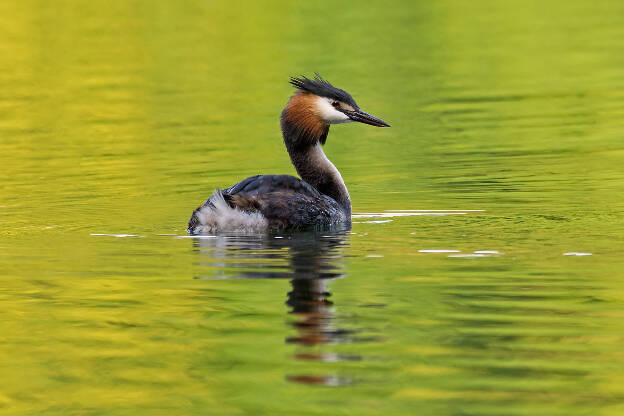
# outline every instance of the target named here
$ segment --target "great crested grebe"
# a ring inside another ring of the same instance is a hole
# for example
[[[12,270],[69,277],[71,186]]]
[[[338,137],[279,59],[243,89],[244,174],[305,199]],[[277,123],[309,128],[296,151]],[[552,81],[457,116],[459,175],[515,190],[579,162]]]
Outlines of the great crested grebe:
[[[250,177],[224,190],[217,189],[207,201],[193,212],[188,224],[188,232],[195,233],[230,231],[262,231],[270,229],[296,229],[326,227],[336,223],[351,222],[351,204],[349,194],[339,171],[325,155],[321,147],[326,142],[330,125],[356,121],[378,127],[391,127],[388,123],[362,111],[347,91],[336,88],[316,74],[315,78],[291,78],[290,83],[298,89],[289,100],[281,114],[281,128],[284,141],[292,163],[301,179],[288,175],[259,175]]]

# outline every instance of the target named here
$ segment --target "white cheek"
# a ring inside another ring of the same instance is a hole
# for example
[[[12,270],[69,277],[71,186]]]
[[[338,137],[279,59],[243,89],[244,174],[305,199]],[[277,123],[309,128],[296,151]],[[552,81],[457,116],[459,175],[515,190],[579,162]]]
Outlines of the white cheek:
[[[353,122],[345,114],[335,109],[331,104],[330,100],[324,97],[317,97],[317,107],[323,120],[331,124],[335,124]]]

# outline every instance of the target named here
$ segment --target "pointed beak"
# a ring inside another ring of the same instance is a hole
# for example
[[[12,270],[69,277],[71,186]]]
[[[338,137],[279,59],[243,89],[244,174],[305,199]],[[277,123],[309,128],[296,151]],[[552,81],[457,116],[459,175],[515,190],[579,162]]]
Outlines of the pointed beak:
[[[390,127],[390,125],[384,121],[365,112],[359,109],[352,111],[345,111],[345,113],[351,120],[374,126],[381,127]]]

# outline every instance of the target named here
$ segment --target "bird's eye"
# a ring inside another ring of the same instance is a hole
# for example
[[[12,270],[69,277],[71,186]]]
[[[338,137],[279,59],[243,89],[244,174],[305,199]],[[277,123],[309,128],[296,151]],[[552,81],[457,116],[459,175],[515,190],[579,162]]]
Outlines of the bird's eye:
[[[337,108],[341,107],[340,106],[339,102],[335,101],[331,103],[333,107]]]

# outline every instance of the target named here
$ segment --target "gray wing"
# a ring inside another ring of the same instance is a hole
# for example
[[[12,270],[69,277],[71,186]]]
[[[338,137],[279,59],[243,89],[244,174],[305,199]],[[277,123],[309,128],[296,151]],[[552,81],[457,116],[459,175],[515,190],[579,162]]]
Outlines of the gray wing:
[[[306,182],[300,179],[290,175],[258,175],[249,177],[227,189],[223,190],[223,195],[232,195],[243,194],[249,196],[253,196],[267,194],[274,192],[290,192],[311,197],[321,197],[320,192]]]
[[[308,228],[329,225],[333,223],[345,221],[346,217],[338,203],[330,197],[322,194],[308,183],[298,178],[288,175],[257,175],[246,179],[222,191],[223,196],[227,203],[231,206],[247,212],[260,212],[268,220],[270,228],[275,229],[298,228]],[[189,223],[189,229],[193,229],[195,214]],[[202,206],[211,205],[210,199]]]

